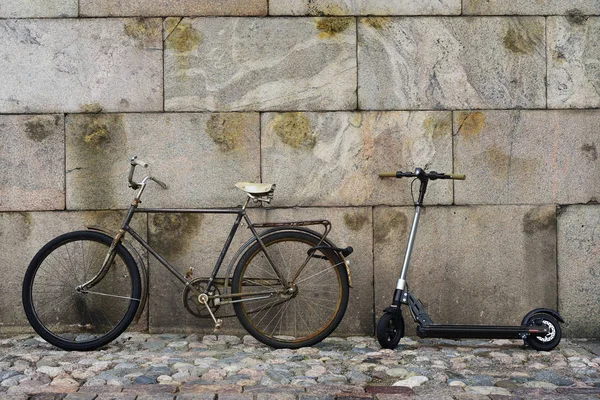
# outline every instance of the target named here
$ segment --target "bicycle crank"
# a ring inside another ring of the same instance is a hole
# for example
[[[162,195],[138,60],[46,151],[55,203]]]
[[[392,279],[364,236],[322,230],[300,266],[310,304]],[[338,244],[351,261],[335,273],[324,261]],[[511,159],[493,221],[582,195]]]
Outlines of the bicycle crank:
[[[208,295],[203,293],[198,296],[198,300],[201,305],[205,305],[209,313],[215,324],[214,332],[218,332],[222,326],[222,320],[220,319],[216,319],[208,303],[209,298]]]

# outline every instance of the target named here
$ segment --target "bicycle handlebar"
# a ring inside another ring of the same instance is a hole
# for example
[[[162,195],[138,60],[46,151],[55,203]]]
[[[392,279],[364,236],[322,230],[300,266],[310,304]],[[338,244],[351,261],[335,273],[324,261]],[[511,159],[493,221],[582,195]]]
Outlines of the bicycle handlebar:
[[[465,180],[467,175],[461,174],[451,174],[439,173],[435,171],[427,172],[420,168],[416,168],[414,172],[405,172],[401,171],[393,172],[380,172],[379,175],[380,178],[400,178],[407,177],[426,178],[431,180],[442,179]]]
[[[147,168],[149,164],[137,158],[137,156],[133,156],[130,160],[130,168],[128,178],[129,185],[132,189],[137,190],[143,183],[144,185],[147,180],[151,180],[157,183],[162,189],[166,189],[169,187],[165,183],[151,176],[147,176],[139,183],[134,181],[133,178],[135,167],[139,165],[145,168]]]

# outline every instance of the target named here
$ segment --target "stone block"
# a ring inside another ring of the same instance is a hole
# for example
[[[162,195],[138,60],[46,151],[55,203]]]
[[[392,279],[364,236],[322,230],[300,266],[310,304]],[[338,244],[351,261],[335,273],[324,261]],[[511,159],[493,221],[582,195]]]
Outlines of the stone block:
[[[67,112],[162,111],[162,64],[161,19],[70,19],[66,20],[46,19],[42,20],[0,20],[0,41],[4,44],[0,50],[0,70],[4,71],[3,89],[0,93],[0,113]]]
[[[0,152],[2,156],[0,160],[0,211],[41,210],[51,210],[64,209],[65,205],[64,168],[64,119],[62,115],[0,116]]]
[[[78,230],[84,230],[87,225],[94,225],[117,231],[124,216],[123,212],[109,211],[98,211],[96,212],[22,212],[0,213],[0,265],[3,265],[3,278],[0,282],[0,302],[4,305],[0,310],[0,333],[12,333],[30,329],[24,313],[21,301],[21,290],[23,278],[30,261],[42,246],[55,237],[68,232]],[[146,219],[145,214],[134,218],[132,225],[141,236],[146,237]],[[145,252],[141,252],[142,257],[146,257]],[[145,321],[140,322],[145,326]]]
[[[454,112],[454,135],[455,171],[467,174],[466,181],[455,182],[455,200],[457,204],[546,204],[555,203],[562,204],[583,203],[600,199],[600,161],[598,157],[600,114],[592,110],[554,111],[531,110],[527,111]]]
[[[451,125],[451,116],[449,112],[351,112],[298,113],[268,113],[262,115],[262,172],[264,181],[277,183],[278,189],[273,205],[362,205],[381,204],[402,205],[411,204],[409,181],[399,181],[395,179],[379,179],[378,172],[384,171],[411,170],[418,167],[450,173],[452,168]],[[450,181],[440,181],[432,185],[428,203],[452,203],[452,187]]]
[[[233,186],[238,181],[257,181],[260,175],[259,156],[259,114],[199,114],[195,113],[177,114],[90,114],[68,115],[66,124],[67,208],[73,209],[127,208],[135,194],[127,185],[130,156],[135,155],[150,164],[150,171],[137,167],[135,178],[137,182],[149,173],[168,184],[168,190],[164,190],[151,181],[142,198],[144,207],[175,207],[192,208],[201,206],[226,207],[242,203],[246,197]]]
[[[407,277],[410,290],[425,306],[427,312],[435,323],[451,323],[517,325],[526,313],[537,307],[557,308],[556,215],[554,206],[479,206],[453,207],[428,207],[422,215]],[[375,207],[374,212],[374,235],[375,311],[377,319],[381,316],[383,309],[391,304],[393,292],[400,274],[413,215],[412,208]],[[409,312],[404,308],[406,335],[415,335],[414,324]]]
[[[223,15],[232,16],[236,15],[245,16],[267,15],[267,0],[205,0],[200,2],[191,0],[153,0],[149,1],[137,0],[80,0],[80,11],[82,16],[93,16],[97,17],[110,16],[154,16],[158,17],[163,16],[182,16]]]
[[[600,80],[600,70],[597,66],[600,62],[600,49],[597,45],[597,39],[600,34],[600,18],[596,17],[570,16],[572,17],[549,17],[547,29],[548,45],[547,49],[548,71],[548,108],[596,108],[600,106],[600,92],[597,85]]]
[[[596,205],[568,206],[561,210],[558,219],[558,252],[559,312],[566,322],[563,327],[564,335],[570,337],[600,337],[600,255],[600,206]]]
[[[248,211],[252,222],[274,222],[323,219],[329,219],[334,227],[328,237],[338,246],[343,247],[350,245],[356,250],[349,257],[354,288],[351,289],[349,305],[345,316],[335,334],[369,334],[373,333],[372,316],[372,229],[370,208],[332,208],[327,210],[316,208],[296,208],[292,209],[252,209]],[[234,220],[234,216],[187,214],[156,214],[150,213],[149,218],[150,243],[184,276],[189,267],[194,267],[194,277],[208,277],[213,269],[231,226]],[[173,331],[210,333],[214,326],[210,319],[199,319],[188,313],[181,303],[183,285],[155,260],[150,258],[150,328],[152,332]],[[237,250],[251,235],[248,229],[241,227],[236,235],[218,276],[224,278],[228,266]],[[221,332],[225,334],[240,334],[245,332],[235,318],[226,318]],[[233,308],[229,306],[221,306],[217,315],[234,315]]]
[[[166,21],[166,30],[171,32],[165,40],[165,108],[169,111],[177,111],[312,110],[354,109],[356,105],[356,28],[355,18],[217,18],[185,18],[176,25],[171,19]]]
[[[334,15],[338,16],[349,15],[379,15],[383,16],[390,15],[457,15],[461,13],[461,4],[460,0],[403,0],[390,2],[386,0],[326,0],[271,0],[269,3],[269,15],[314,15],[318,16],[327,15]]]
[[[570,15],[578,16],[585,14],[598,14],[600,11],[600,4],[594,0],[573,0],[569,1],[557,0],[532,1],[526,0],[504,0],[500,1],[488,0],[463,0],[463,14],[482,15]]]
[[[51,18],[74,17],[78,16],[78,5],[77,0],[4,0],[0,5],[0,18]]]
[[[358,93],[360,109],[416,109],[543,108],[546,104],[545,22],[543,17],[441,18],[389,18],[367,17],[361,19],[358,28]]]

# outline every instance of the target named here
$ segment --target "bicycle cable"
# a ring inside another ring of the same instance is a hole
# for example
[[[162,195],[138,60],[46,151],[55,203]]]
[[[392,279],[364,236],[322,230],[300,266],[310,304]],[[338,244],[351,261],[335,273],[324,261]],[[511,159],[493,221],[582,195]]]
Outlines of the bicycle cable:
[[[414,178],[411,182],[410,186],[411,190],[411,195],[413,202],[413,204],[417,204],[416,203],[414,196],[413,188],[414,182],[418,180],[418,178]]]

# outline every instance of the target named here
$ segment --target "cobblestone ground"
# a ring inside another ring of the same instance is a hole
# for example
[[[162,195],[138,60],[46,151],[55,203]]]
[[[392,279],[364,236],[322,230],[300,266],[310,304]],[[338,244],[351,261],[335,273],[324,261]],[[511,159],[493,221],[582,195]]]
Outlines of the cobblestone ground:
[[[56,349],[35,336],[27,335],[0,339],[0,399],[132,400],[195,399],[299,400],[370,399],[390,400],[408,397],[423,399],[587,399],[600,397],[600,341],[564,340],[556,350],[546,354],[521,347],[523,342],[503,340],[484,341],[414,340],[404,338],[397,350],[382,350],[372,337],[329,338],[314,347],[295,350],[275,350],[262,345],[250,337],[181,335],[156,335],[127,333],[102,350],[91,352],[67,352]]]

